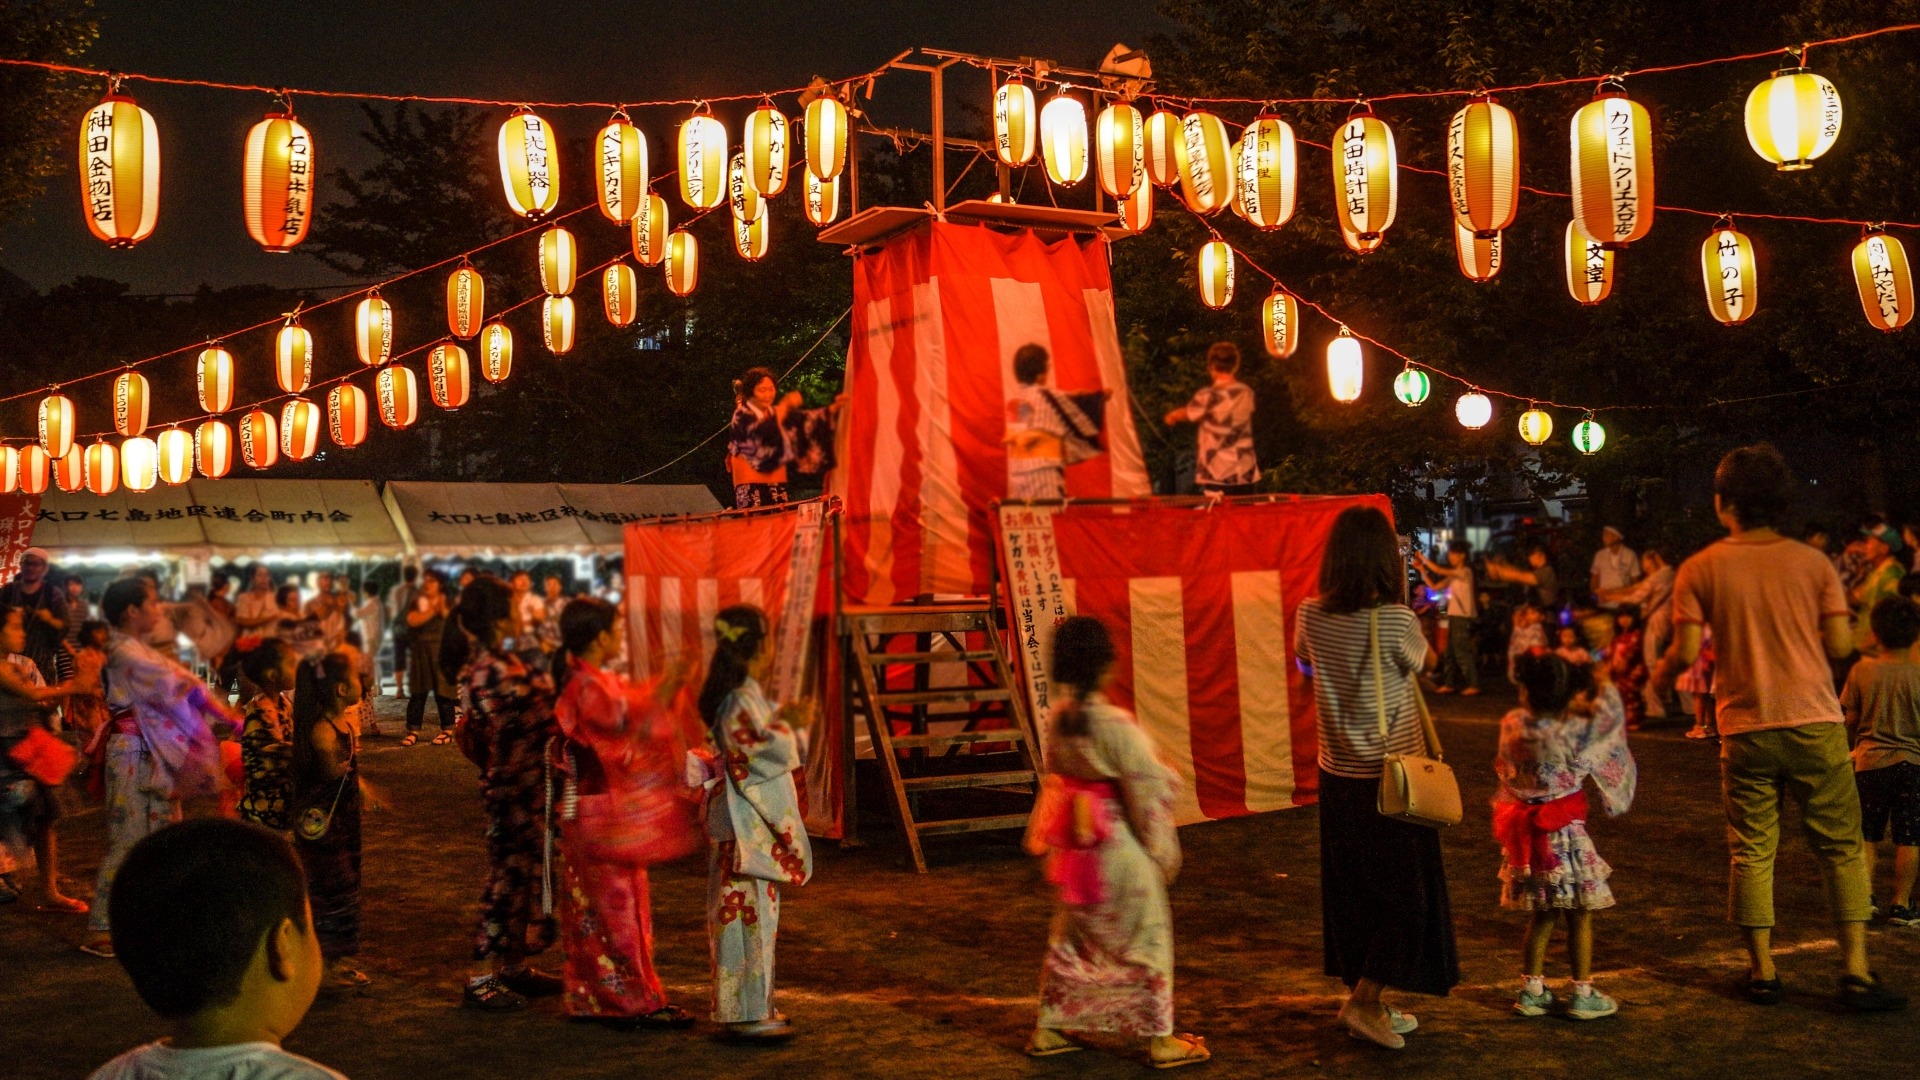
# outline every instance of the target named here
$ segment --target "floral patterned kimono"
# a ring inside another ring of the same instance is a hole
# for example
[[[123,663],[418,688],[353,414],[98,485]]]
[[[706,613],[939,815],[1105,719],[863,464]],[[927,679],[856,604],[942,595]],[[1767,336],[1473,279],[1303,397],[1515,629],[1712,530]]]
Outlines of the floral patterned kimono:
[[[1629,729],[1637,729],[1644,719],[1645,709],[1643,693],[1649,674],[1643,653],[1643,631],[1637,629],[1618,632],[1609,648],[1608,661],[1609,674],[1621,698]]]
[[[1637,767],[1627,744],[1623,703],[1614,686],[1601,687],[1592,717],[1536,715],[1522,708],[1511,711],[1502,720],[1495,769],[1501,785],[1493,804],[1495,835],[1503,847],[1501,906],[1516,910],[1603,909],[1615,903],[1608,881],[1611,869],[1597,853],[1586,831],[1587,801],[1582,782],[1591,777],[1611,817],[1630,808],[1637,784]]]
[[[291,827],[289,808],[293,792],[290,695],[261,693],[244,706],[245,720],[240,742],[244,780],[237,807],[240,818],[270,829],[285,831]]]
[[[1084,736],[1062,736],[1049,724],[1047,780],[1029,832],[1029,848],[1048,852],[1049,876],[1062,890],[1043,965],[1038,1026],[1056,1030],[1163,1036],[1173,1034],[1173,947],[1170,909],[1166,889],[1179,870],[1181,854],[1172,814],[1180,779],[1158,756],[1134,717],[1095,694],[1082,704],[1090,727]]]
[[[547,834],[548,780],[544,755],[555,732],[552,682],[509,651],[479,649],[462,673],[461,695],[472,744],[479,748],[482,794],[487,816],[488,877],[483,892],[473,955],[475,962],[500,956],[510,964],[547,949],[556,937],[555,921],[542,907]]]
[[[775,946],[779,927],[779,884],[804,885],[812,875],[811,851],[792,774],[803,765],[797,738],[754,679],[749,678],[723,702],[712,730],[721,774],[710,793],[707,810],[708,834],[711,840],[708,913],[714,986],[713,1020],[724,1024],[772,1019]]]

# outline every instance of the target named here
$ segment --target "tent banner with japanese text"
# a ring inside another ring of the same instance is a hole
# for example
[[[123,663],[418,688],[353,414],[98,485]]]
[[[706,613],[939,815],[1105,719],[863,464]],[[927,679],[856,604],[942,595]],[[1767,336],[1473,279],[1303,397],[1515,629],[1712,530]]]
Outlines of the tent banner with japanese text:
[[[1225,499],[1211,505],[1186,502],[1002,504],[997,513],[998,552],[1009,633],[1034,715],[1044,723],[1054,696],[1046,672],[1054,630],[1070,614],[1100,617],[1112,633],[1117,659],[1108,697],[1134,714],[1185,782],[1175,817],[1183,825],[1312,803],[1317,795],[1316,717],[1312,684],[1293,663],[1294,617],[1301,601],[1316,594],[1322,552],[1335,517],[1351,506],[1372,506],[1391,514],[1384,496],[1297,497]]]
[[[0,494],[0,584],[9,583],[18,572],[20,560],[28,548],[34,546],[33,541],[41,500],[40,496],[17,491]]]

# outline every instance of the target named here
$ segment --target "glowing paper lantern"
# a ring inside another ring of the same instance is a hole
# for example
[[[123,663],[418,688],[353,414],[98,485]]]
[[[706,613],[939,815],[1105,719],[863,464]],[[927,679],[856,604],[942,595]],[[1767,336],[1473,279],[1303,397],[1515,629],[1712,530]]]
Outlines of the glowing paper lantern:
[[[121,473],[118,449],[112,444],[101,440],[86,448],[84,455],[84,478],[86,490],[98,495],[109,495],[119,488],[121,480]]]
[[[1144,120],[1138,109],[1124,102],[1115,102],[1101,111],[1096,124],[1099,181],[1104,191],[1117,199],[1123,199],[1145,183],[1145,151]]]
[[[256,407],[244,415],[238,425],[240,456],[245,463],[254,469],[267,469],[276,463],[280,453],[278,427],[272,414]]]
[[[1166,188],[1178,181],[1180,174],[1180,157],[1185,138],[1183,121],[1179,114],[1163,109],[1152,113],[1145,122],[1144,153],[1147,180],[1155,186]]]
[[[667,256],[664,261],[666,281],[670,292],[677,296],[688,296],[698,284],[698,242],[694,235],[684,230],[676,230],[668,237]]]
[[[276,334],[276,374],[281,389],[288,393],[301,393],[308,387],[311,381],[313,340],[311,334],[294,319],[290,319]]]
[[[1088,167],[1088,129],[1086,109],[1081,102],[1063,91],[1050,100],[1040,111],[1040,136],[1043,162],[1050,180],[1056,185],[1073,186],[1085,179]]]
[[[292,115],[291,111],[270,113],[250,130],[244,153],[244,209],[249,235],[269,252],[287,252],[304,239],[311,221],[316,173],[311,135]]]
[[[1429,377],[1422,371],[1409,365],[1396,376],[1393,386],[1394,395],[1402,404],[1410,408],[1422,405],[1429,397],[1431,386]]]
[[[1748,320],[1757,309],[1757,281],[1753,246],[1749,237],[1734,228],[1730,221],[1723,227],[1717,228],[1703,243],[1701,250],[1702,273],[1710,312],[1716,320],[1728,325],[1738,325]]]
[[[1885,331],[1896,331],[1910,322],[1916,309],[1912,274],[1904,247],[1900,241],[1878,228],[1870,228],[1852,252],[1852,264],[1856,287],[1867,319],[1875,328]]]
[[[391,357],[393,338],[393,308],[375,292],[362,300],[356,307],[355,324],[355,340],[357,357],[364,366],[376,366],[386,363]]]
[[[1237,188],[1246,219],[1261,229],[1276,229],[1286,224],[1295,210],[1297,179],[1297,152],[1293,128],[1278,117],[1263,115],[1250,125],[1242,137]]]
[[[826,226],[837,219],[839,210],[839,181],[837,177],[823,182],[808,171],[805,177],[803,200],[806,216],[809,222],[817,226]]]
[[[543,342],[548,351],[556,355],[561,355],[570,351],[574,345],[575,325],[575,307],[571,297],[548,297],[543,302],[541,323],[543,332]]]
[[[1551,415],[1535,406],[1531,406],[1521,416],[1518,423],[1519,432],[1524,441],[1531,445],[1538,446],[1544,444],[1551,436],[1553,429],[1553,423]]]
[[[412,369],[401,365],[391,365],[380,370],[375,379],[375,395],[378,412],[383,424],[394,429],[404,429],[417,421],[419,408],[417,378]]]
[[[639,210],[632,220],[632,248],[636,261],[643,266],[656,266],[664,259],[669,226],[668,206],[662,196],[649,194],[642,202]]]
[[[459,345],[448,342],[437,345],[429,352],[427,365],[431,398],[438,407],[450,410],[457,409],[468,402],[471,392],[471,373],[468,355]]]
[[[226,422],[216,419],[203,422],[195,432],[195,465],[201,474],[210,479],[221,479],[230,472],[233,459],[234,435],[232,429]]]
[[[569,230],[555,225],[541,234],[539,256],[540,277],[543,290],[550,295],[561,296],[570,294],[576,284],[578,255],[576,239]]]
[[[157,220],[160,164],[157,130],[151,116],[125,95],[110,93],[84,116],[79,139],[79,173],[84,211],[88,227],[97,238],[116,248],[129,247],[151,235]]]
[[[679,135],[679,185],[683,200],[693,209],[704,210],[718,206],[726,197],[728,157],[727,135],[724,126],[710,115],[702,112],[693,115],[682,125]]]
[[[1492,417],[1492,403],[1487,396],[1476,391],[1470,391],[1457,399],[1455,407],[1456,419],[1469,430],[1478,430],[1485,427]]]
[[[1496,232],[1487,237],[1479,237],[1456,218],[1454,223],[1457,263],[1464,276],[1476,282],[1484,282],[1494,277],[1501,267],[1503,242],[1502,233]]]
[[[1745,129],[1754,151],[1782,171],[1804,170],[1834,145],[1842,125],[1842,105],[1835,86],[1825,78],[1802,67],[1778,70],[1751,91],[1745,107]]]
[[[498,138],[498,152],[503,184],[509,205],[514,212],[531,220],[539,220],[554,210],[558,201],[559,167],[555,134],[545,121],[529,110],[521,107],[501,127]]]
[[[1577,222],[1570,222],[1566,231],[1564,260],[1569,294],[1582,305],[1597,305],[1609,295],[1613,284],[1613,252],[1583,235]]]
[[[845,166],[848,146],[849,121],[846,106],[834,97],[824,95],[807,104],[805,115],[805,144],[808,169],[816,177],[824,181],[837,178]]]
[[[190,433],[180,428],[169,428],[159,433],[156,439],[156,469],[159,479],[168,485],[177,486],[191,479],[194,467],[195,451],[194,439]]]
[[[128,371],[116,377],[113,387],[113,404],[115,431],[124,436],[141,436],[147,428],[149,417],[149,385],[147,379],[136,372]]]
[[[196,383],[199,403],[208,413],[221,413],[231,408],[234,394],[234,361],[230,352],[216,344],[211,344],[199,354],[196,370]]]
[[[1393,222],[1397,209],[1397,157],[1391,129],[1363,105],[1363,111],[1346,119],[1333,140],[1332,159],[1337,216],[1343,231],[1352,233],[1360,242],[1377,241]]]
[[[1578,424],[1573,429],[1571,440],[1575,448],[1585,455],[1592,455],[1604,447],[1607,437],[1604,427],[1589,416]]]
[[[1233,142],[1229,149],[1229,163],[1234,172],[1233,194],[1228,206],[1232,213],[1243,220],[1249,220],[1244,200],[1245,189],[1242,183],[1243,171],[1242,165],[1245,142],[1244,137]]]
[[[1022,82],[1010,80],[998,88],[995,93],[993,112],[996,157],[1000,164],[1011,167],[1024,166],[1032,160],[1035,146],[1035,102],[1032,90]]]
[[[606,268],[602,276],[604,311],[609,322],[616,327],[628,327],[637,319],[637,281],[633,268],[623,263],[617,263]]]
[[[762,207],[762,197],[750,184],[747,178],[744,153],[736,152],[729,163],[727,179],[729,207],[735,221],[751,221],[760,214]]]
[[[759,194],[768,198],[780,195],[788,182],[789,119],[770,102],[763,102],[748,117],[742,138],[747,183]]]
[[[283,405],[279,429],[281,453],[290,460],[299,461],[311,458],[318,448],[318,438],[324,423],[323,415],[315,403],[303,398],[296,398]]]
[[[73,447],[74,443],[76,418],[73,403],[56,389],[41,401],[38,411],[38,440],[41,447],[55,460],[64,458]]]
[[[1154,212],[1153,200],[1154,188],[1151,183],[1142,183],[1124,199],[1119,201],[1118,210],[1121,224],[1131,234],[1138,235],[1151,226]]]
[[[1577,111],[1571,123],[1571,170],[1574,219],[1586,234],[1612,251],[1645,236],[1652,225],[1655,195],[1650,118],[1646,108],[1630,100],[1617,83],[1603,83],[1595,99]]]
[[[630,120],[623,110],[618,110],[600,130],[596,140],[599,168],[598,204],[603,215],[617,224],[628,224],[648,196],[649,172],[648,147],[645,135]]]
[[[1456,222],[1475,236],[1484,240],[1509,227],[1516,217],[1519,191],[1519,145],[1516,119],[1511,111],[1488,98],[1470,103],[1453,116],[1448,133],[1448,165],[1449,193]]]
[[[51,480],[52,460],[39,444],[28,444],[19,448],[17,466],[18,489],[22,492],[36,495],[44,493],[48,488]]]
[[[55,484],[61,491],[72,493],[86,490],[86,472],[85,449],[75,445],[64,455],[54,460],[52,469]]]
[[[504,323],[495,322],[488,325],[482,332],[479,345],[480,368],[482,376],[491,383],[502,383],[512,371],[513,339],[511,331]]]
[[[1262,312],[1263,339],[1268,354],[1277,359],[1289,358],[1297,351],[1299,328],[1299,312],[1297,300],[1277,285],[1263,303]]]
[[[1231,302],[1234,288],[1235,262],[1233,249],[1222,240],[1214,240],[1203,245],[1196,260],[1201,298],[1207,306],[1214,309],[1224,308]]]
[[[1183,199],[1194,213],[1212,214],[1228,206],[1233,198],[1235,180],[1230,151],[1232,143],[1221,120],[1210,113],[1188,113],[1181,121],[1181,140],[1174,145]]]
[[[449,276],[447,290],[447,315],[449,331],[453,336],[463,339],[471,338],[478,330],[484,319],[485,305],[484,277],[474,267],[463,264]]]
[[[1364,381],[1364,357],[1359,341],[1342,325],[1338,335],[1327,346],[1327,366],[1330,393],[1334,400],[1344,403],[1351,403],[1360,397]]]
[[[343,449],[355,447],[365,442],[369,426],[367,397],[364,391],[349,382],[332,387],[328,396],[328,429],[331,440]]]
[[[750,220],[735,220],[733,230],[734,245],[738,254],[748,262],[757,261],[765,255],[768,247],[767,213],[763,204],[758,216]]]
[[[1368,239],[1346,229],[1343,224],[1341,231],[1344,243],[1355,253],[1361,255],[1368,255],[1378,250],[1384,244],[1384,235],[1379,233]]]
[[[12,446],[0,445],[0,494],[11,493],[18,490],[20,479],[19,473],[20,451]]]

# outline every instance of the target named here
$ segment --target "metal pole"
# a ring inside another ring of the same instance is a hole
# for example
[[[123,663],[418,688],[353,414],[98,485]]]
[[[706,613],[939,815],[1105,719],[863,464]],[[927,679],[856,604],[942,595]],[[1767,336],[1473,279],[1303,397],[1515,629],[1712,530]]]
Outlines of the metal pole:
[[[934,210],[943,214],[946,207],[946,194],[944,152],[945,148],[944,103],[944,64],[933,65],[930,73],[932,100],[933,152],[932,178]]]

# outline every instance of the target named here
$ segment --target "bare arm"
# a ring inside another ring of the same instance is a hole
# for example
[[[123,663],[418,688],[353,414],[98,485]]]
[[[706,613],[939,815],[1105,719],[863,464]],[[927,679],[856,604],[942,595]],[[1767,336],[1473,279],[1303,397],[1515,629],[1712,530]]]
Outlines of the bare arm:
[[[1854,650],[1853,629],[1849,615],[1831,615],[1823,618],[1822,623],[1823,640],[1828,656],[1834,659],[1842,659],[1852,654]]]
[[[338,747],[339,737],[331,723],[316,723],[309,735],[310,742],[329,778],[338,778],[345,774],[345,763],[339,760]]]

